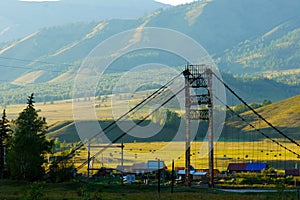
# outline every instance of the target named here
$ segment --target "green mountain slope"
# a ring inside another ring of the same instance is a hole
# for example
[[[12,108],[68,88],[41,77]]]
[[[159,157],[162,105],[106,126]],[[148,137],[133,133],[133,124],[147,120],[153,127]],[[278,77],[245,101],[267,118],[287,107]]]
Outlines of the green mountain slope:
[[[5,59],[5,66],[17,66],[22,65],[27,67],[19,68],[1,67],[0,71],[4,73],[6,80],[13,80],[29,72],[37,70],[45,70],[49,72],[43,77],[39,77],[36,83],[49,81],[67,71],[77,67],[80,63],[96,45],[110,36],[125,30],[134,28],[140,24],[140,21],[136,20],[111,20],[108,22],[103,22],[79,23],[62,26],[52,27],[43,29],[28,37],[23,38],[19,41],[13,43],[0,51],[0,56],[11,58],[21,58],[24,60]]]
[[[230,74],[222,73],[223,80],[236,92],[248,102],[261,102],[265,99],[269,99],[275,102],[285,99],[300,93],[300,88],[297,86],[292,86],[264,78],[236,78]],[[57,100],[71,99],[73,92],[73,81],[69,80],[60,82],[32,84],[25,86],[20,86],[7,83],[0,84],[0,101],[2,106],[14,104],[23,104],[27,96],[34,91],[36,98],[36,102],[51,102]],[[117,73],[105,74],[98,84],[96,92],[96,96],[111,94],[113,88],[118,79],[123,74]],[[240,102],[231,101],[231,96],[228,96],[229,100],[228,101],[229,105],[233,105]],[[155,71],[148,74],[153,77],[153,81],[156,81],[155,77],[158,71]],[[148,88],[146,87],[142,90],[155,89],[159,86]]]
[[[165,27],[177,30],[187,34],[203,45],[207,49],[210,54],[222,54],[225,49],[230,49],[242,41],[248,39],[257,37],[263,34],[282,23],[283,23],[296,16],[298,16],[299,2],[294,0],[286,2],[277,0],[273,1],[269,0],[246,0],[242,1],[238,0],[204,0],[185,6],[179,6],[165,11],[154,17],[149,23],[149,25],[154,26]]]
[[[115,34],[126,30],[147,27],[160,27],[173,29],[179,31],[188,35],[204,46],[211,55],[221,55],[227,49],[231,49],[240,43],[252,38],[256,38],[265,34],[279,25],[284,23],[298,15],[300,4],[298,0],[290,0],[286,2],[279,0],[246,0],[242,1],[238,0],[205,0],[166,9],[162,9],[144,17],[134,20],[109,20],[100,22],[78,23],[42,29],[28,36],[9,44],[0,44],[0,56],[10,58],[18,58],[35,61],[49,62],[51,64],[32,62],[23,62],[10,59],[6,60],[1,59],[0,78],[11,81],[23,75],[23,74],[40,68],[58,72],[48,76],[43,76],[35,82],[43,82],[48,81],[73,67],[77,66],[90,51],[103,40]],[[256,66],[256,68],[269,69],[270,58],[277,56],[271,53],[263,58],[267,66]],[[296,31],[282,36],[282,39],[288,38],[292,42],[298,39]],[[298,62],[298,57],[293,54],[293,45],[286,48],[290,57],[293,57],[292,63]],[[263,52],[268,51],[266,42],[258,51]],[[21,66],[23,67],[17,68],[2,67],[5,66]],[[247,49],[247,43],[241,45],[243,49]],[[297,21],[294,26],[299,28],[299,21]],[[285,61],[284,54],[280,58]],[[240,60],[238,54],[238,58],[233,60]],[[63,63],[68,63],[68,65],[63,65]],[[234,74],[236,70],[231,70]]]
[[[299,66],[300,61],[299,54],[299,33],[300,21],[298,15],[300,4],[300,0],[291,0],[287,2],[280,0],[204,0],[189,4],[158,10],[141,18],[124,20],[116,19],[110,19],[103,21],[83,22],[44,28],[16,41],[0,43],[0,80],[5,83],[1,85],[0,104],[5,105],[18,102],[23,102],[23,98],[33,91],[37,94],[37,101],[49,101],[63,99],[68,99],[72,97],[72,81],[82,61],[96,45],[115,34],[131,29],[141,32],[141,37],[146,37],[141,30],[145,27],[160,27],[173,29],[186,34],[204,46],[218,63],[220,70],[230,72],[234,75],[238,74],[241,78],[224,77],[224,79],[248,101],[261,101],[265,98],[277,101],[299,94]],[[100,87],[97,95],[109,93],[120,74],[114,73],[128,70],[135,66],[146,63],[160,63],[172,66],[183,66],[187,61],[163,52],[145,50],[125,56],[113,65],[113,75],[108,75],[99,83]]]
[[[257,112],[273,125],[290,137],[299,141],[300,137],[300,107],[299,103],[300,99],[300,95],[298,95],[293,97],[256,109]],[[250,111],[240,114],[244,118],[258,129],[262,130],[262,131],[271,137],[283,138],[276,131],[269,127],[266,123],[261,120]],[[234,127],[238,132],[242,132],[250,135],[254,133],[260,135],[252,129],[248,124],[244,123],[237,117],[233,117],[228,120],[227,124],[230,127]]]
[[[298,17],[279,25],[254,40],[247,40],[242,42],[231,50],[227,51],[220,59],[219,64],[223,70],[243,74],[247,73],[250,74],[259,74],[263,71],[265,76],[270,77],[274,77],[280,73],[289,70],[289,74],[299,74],[296,69],[299,69],[300,51],[300,27],[299,29],[300,18]],[[299,80],[293,77],[293,80],[289,80],[289,83],[299,84]]]

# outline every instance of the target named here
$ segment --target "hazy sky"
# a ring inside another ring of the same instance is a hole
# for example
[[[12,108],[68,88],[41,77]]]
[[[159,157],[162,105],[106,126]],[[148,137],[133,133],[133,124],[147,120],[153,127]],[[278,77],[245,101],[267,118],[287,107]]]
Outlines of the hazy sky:
[[[174,5],[174,6],[177,5],[187,3],[193,2],[195,0],[155,0],[155,1],[167,4]],[[47,2],[52,1],[61,1],[59,0],[19,0],[22,1],[33,1],[38,2],[49,1]]]
[[[155,1],[167,4],[173,5],[177,5],[181,4],[188,3],[195,1],[196,0],[155,0]]]
[[[59,0],[18,0],[20,1],[33,2],[52,2],[61,1]]]

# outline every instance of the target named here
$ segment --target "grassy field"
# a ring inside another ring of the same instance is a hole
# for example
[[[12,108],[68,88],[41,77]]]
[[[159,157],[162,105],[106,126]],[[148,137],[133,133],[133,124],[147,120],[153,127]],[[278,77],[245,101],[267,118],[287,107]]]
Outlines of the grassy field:
[[[297,136],[300,131],[300,107],[298,102],[300,101],[300,95],[298,95],[280,102],[277,102],[267,106],[257,109],[257,112],[260,114],[275,126],[286,133],[290,133]],[[101,97],[101,100],[95,99],[95,104],[91,105],[87,104],[88,100],[80,99],[76,101],[76,107],[82,115],[86,117],[85,120],[89,120],[94,112],[98,120],[109,120],[113,119],[113,116],[111,108],[111,103],[113,98],[113,106],[115,114],[115,119],[130,109],[144,98],[150,94],[141,93],[134,94],[128,103],[123,98],[109,95]],[[36,102],[35,107],[39,111],[39,115],[46,117],[49,126],[58,123],[63,123],[66,121],[74,121],[73,112],[73,107],[72,100],[62,100],[64,101],[59,101],[43,103]],[[25,104],[11,105],[6,107],[6,112],[9,119],[16,119],[18,115],[26,106]],[[260,121],[250,112],[246,112],[241,115],[249,122],[259,129],[264,129],[269,127],[264,122]],[[246,132],[251,130],[251,127],[244,123],[239,118],[230,118],[227,124],[240,129]],[[143,109],[130,116],[133,119],[139,119],[151,110],[146,105]],[[175,111],[179,113],[183,112],[179,110]],[[89,99],[93,101],[93,98]]]
[[[74,182],[53,184],[51,183],[31,183],[2,180],[0,182],[0,199],[12,200],[21,199],[49,199],[53,200],[72,199],[79,200],[90,199],[97,200],[95,199],[111,200],[118,199],[122,200],[159,199],[165,200],[170,199],[179,200],[183,199],[212,200],[210,199],[219,200],[250,200],[257,199],[255,200],[278,199],[297,199],[297,191],[285,192],[279,189],[278,192],[270,193],[246,193],[244,194],[225,192],[215,189],[210,189],[199,187],[194,187],[188,188],[181,186],[176,186],[172,195],[170,187],[162,187],[159,195],[157,191],[157,186],[137,185],[112,185],[96,183],[86,183]]]
[[[111,108],[112,103],[116,116],[115,118],[118,118],[118,116],[123,114],[142,100],[150,92],[152,91],[148,91],[148,93],[142,92],[137,93],[130,99],[129,104],[124,100],[112,95],[102,96],[101,98],[106,100],[101,100],[93,98],[87,99],[76,99],[74,102],[76,103],[76,107],[82,115],[87,116],[94,114],[89,112],[94,108],[98,120],[109,120],[113,119]],[[61,121],[74,121],[73,112],[73,102],[70,98],[70,100],[65,100],[49,102],[44,103],[36,102],[35,105],[36,110],[39,110],[39,115],[45,117],[46,117],[48,125],[51,125]],[[6,108],[6,112],[9,119],[15,119],[19,116],[17,115],[26,107],[26,103],[22,104],[8,105]],[[138,112],[131,116],[131,118],[135,119],[139,118],[149,111],[149,107],[146,106]],[[95,101],[92,109],[88,103],[90,101]],[[85,120],[89,120],[88,116]],[[120,111],[119,113],[115,111]],[[25,98],[24,102],[26,102]]]
[[[72,100],[66,100],[62,101],[57,101],[53,102],[53,104],[49,103],[43,104],[45,103],[36,103],[34,107],[38,110],[40,110],[39,115],[45,117],[46,117],[47,122],[50,126],[53,124],[61,121],[61,122],[69,120],[73,121],[72,104]],[[15,119],[19,116],[17,115],[27,106],[24,104],[19,104],[15,105],[8,105],[6,109],[8,118],[11,119]],[[102,119],[110,119],[112,118],[111,114],[109,114],[110,109],[108,106],[104,106],[109,103],[103,103],[103,107],[101,108],[96,109],[97,113],[97,116]]]
[[[221,141],[217,142],[215,148],[215,167],[221,171],[226,170],[229,163],[258,161],[271,163],[272,166],[279,169],[290,168],[294,168],[297,163],[300,167],[299,159],[294,155],[266,139],[261,141],[244,141],[241,137],[239,142]],[[124,151],[124,164],[128,165],[139,162],[145,162],[158,159],[165,160],[167,165],[171,166],[171,160],[174,159],[176,166],[184,166],[185,155],[184,151],[185,147],[183,142],[163,143],[165,142],[137,142],[135,143],[126,143]],[[48,102],[46,104],[42,103],[36,103],[35,108],[39,111],[39,115],[46,117],[51,132],[58,136],[58,135],[65,132],[65,137],[70,137],[70,135],[76,135],[76,142],[78,139],[73,121],[72,104],[72,100],[67,100],[63,101],[56,101],[52,104]],[[300,101],[299,95],[290,99],[263,107],[257,110],[261,114],[273,123],[279,127],[285,127],[286,126],[294,128],[300,127],[299,123],[300,121],[299,115],[300,109],[298,102]],[[207,151],[207,144],[199,142],[194,142],[191,146],[191,164],[196,168],[200,169],[207,168],[208,164]],[[104,153],[99,156],[95,165],[101,166],[106,165],[115,167],[121,163],[120,158],[120,149],[115,148],[113,149],[107,149]],[[110,104],[113,96],[106,96],[106,101],[95,100],[95,109],[98,119],[103,120],[107,120],[112,119]],[[27,106],[25,105],[10,105],[6,108],[9,119],[16,119],[19,113]],[[87,158],[87,154],[86,150],[81,150],[80,154],[74,160],[76,166]],[[264,128],[263,123],[259,122],[249,113],[243,113],[244,116],[260,128]],[[135,94],[135,98],[129,101],[130,106],[134,105],[146,96],[141,92],[140,94]],[[124,100],[117,97],[114,104],[117,109],[124,110]],[[135,119],[139,118],[149,111],[148,107],[131,117]],[[294,145],[283,140],[283,144],[290,149],[299,152],[295,145]],[[86,105],[84,99],[80,99],[78,103],[80,110],[86,110]],[[237,121],[231,123],[237,126],[243,126]],[[249,126],[242,127],[245,131],[249,131]],[[101,149],[93,149],[93,154]]]
[[[267,162],[272,167],[279,170],[278,173],[284,173],[283,169],[290,169],[294,168],[296,164],[300,166],[300,160],[294,154],[279,148],[276,144],[265,141],[258,142],[217,142],[214,149],[215,153],[215,168],[221,171],[226,171],[229,163],[252,162]],[[162,142],[156,142],[140,143],[136,143],[125,143],[124,152],[124,165],[131,165],[134,163],[147,163],[148,160],[155,160],[159,159],[164,161],[168,168],[170,170],[172,161],[174,158],[175,167],[185,167],[185,159],[184,142],[176,142],[172,143]],[[206,147],[208,143],[198,142],[193,142],[191,145],[191,165],[197,169],[208,169],[208,153]],[[108,167],[115,167],[121,164],[121,149],[117,148],[107,148],[103,153],[98,156],[96,160],[92,163],[91,167],[99,168],[103,166]],[[80,153],[74,158],[75,166],[80,164],[87,159],[87,150],[80,150]],[[101,148],[90,149],[92,155],[101,150]],[[286,146],[292,149],[297,150],[292,144],[286,144]],[[86,166],[79,172],[86,174]]]

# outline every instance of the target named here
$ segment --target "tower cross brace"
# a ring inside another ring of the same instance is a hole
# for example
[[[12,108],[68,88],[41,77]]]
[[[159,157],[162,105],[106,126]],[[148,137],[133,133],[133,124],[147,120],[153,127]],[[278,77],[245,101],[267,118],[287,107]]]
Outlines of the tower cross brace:
[[[209,174],[210,178],[209,185],[210,187],[214,187],[214,166],[213,159],[214,161],[213,140],[213,118],[212,83],[212,72],[210,68],[206,65],[187,65],[183,73],[185,80],[185,107],[186,111],[185,138],[185,150],[186,148],[185,157],[185,183],[187,186],[191,185],[190,165],[190,146],[191,142],[190,135],[190,128],[191,120],[205,120],[209,121],[208,139],[209,159]],[[198,94],[198,91],[202,88],[206,89],[204,93]],[[190,94],[193,92],[197,94]]]

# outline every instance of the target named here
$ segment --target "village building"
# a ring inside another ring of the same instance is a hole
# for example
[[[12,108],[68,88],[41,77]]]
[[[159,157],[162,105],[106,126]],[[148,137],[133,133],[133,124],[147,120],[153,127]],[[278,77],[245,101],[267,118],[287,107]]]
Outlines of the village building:
[[[233,174],[237,173],[250,172],[261,172],[263,170],[267,169],[267,164],[265,163],[261,163],[257,162],[255,163],[231,163],[228,165],[227,172]]]

